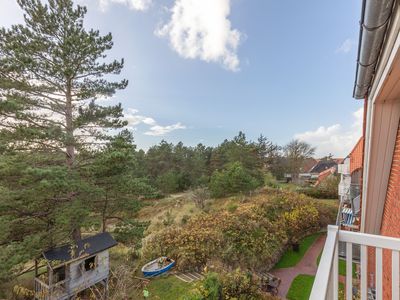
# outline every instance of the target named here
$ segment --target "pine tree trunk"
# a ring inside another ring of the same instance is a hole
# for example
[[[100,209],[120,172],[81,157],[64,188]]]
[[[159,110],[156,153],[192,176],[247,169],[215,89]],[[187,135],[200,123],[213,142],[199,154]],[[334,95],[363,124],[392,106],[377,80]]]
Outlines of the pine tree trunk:
[[[72,107],[72,99],[71,84],[71,80],[67,80],[66,99],[66,109],[65,113],[66,119],[66,163],[70,171],[73,167],[75,159],[75,150],[74,133]],[[79,226],[77,226],[73,229],[71,238],[75,241],[81,240],[81,230]]]
[[[69,169],[72,169],[74,163],[75,157],[75,149],[73,132],[74,132],[73,124],[72,107],[71,85],[70,81],[67,82],[66,101],[66,109],[65,113],[66,117],[66,157],[67,161],[66,162]]]
[[[102,232],[106,232],[106,228],[107,216],[106,217],[107,212],[108,202],[108,197],[107,192],[106,190],[105,197],[105,201],[102,212]]]

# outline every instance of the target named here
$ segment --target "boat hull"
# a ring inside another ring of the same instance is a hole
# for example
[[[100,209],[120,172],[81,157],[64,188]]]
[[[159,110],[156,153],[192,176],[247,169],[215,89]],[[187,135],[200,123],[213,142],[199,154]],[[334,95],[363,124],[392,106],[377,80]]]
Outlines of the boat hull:
[[[167,272],[172,268],[174,267],[175,263],[175,261],[173,260],[167,265],[161,268],[151,268],[151,266],[156,264],[158,263],[158,259],[155,260],[147,264],[142,268],[142,272],[145,277],[152,277],[160,275]]]

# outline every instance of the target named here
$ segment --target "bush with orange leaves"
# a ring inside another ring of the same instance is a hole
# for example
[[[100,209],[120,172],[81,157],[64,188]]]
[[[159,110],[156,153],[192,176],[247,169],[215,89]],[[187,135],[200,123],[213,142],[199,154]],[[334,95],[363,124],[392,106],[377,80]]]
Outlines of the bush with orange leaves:
[[[320,229],[320,219],[318,207],[313,200],[303,195],[284,191],[269,190],[265,193],[253,197],[246,203],[241,203],[235,211],[221,210],[192,217],[187,223],[182,226],[175,225],[152,234],[146,238],[143,244],[143,255],[144,259],[150,259],[163,255],[167,255],[177,260],[177,267],[182,270],[199,269],[205,266],[211,260],[218,260],[229,269],[239,267],[261,271],[269,270],[278,260],[288,245],[297,240]]]

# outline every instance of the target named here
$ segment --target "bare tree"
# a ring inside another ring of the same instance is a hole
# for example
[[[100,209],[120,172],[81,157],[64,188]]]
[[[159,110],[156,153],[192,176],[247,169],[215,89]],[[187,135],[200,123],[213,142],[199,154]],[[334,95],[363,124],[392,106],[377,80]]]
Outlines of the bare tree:
[[[201,209],[204,209],[205,205],[205,201],[210,198],[210,194],[207,188],[203,187],[202,188],[198,188],[194,190],[191,194],[191,198],[194,202],[197,207]]]
[[[306,159],[312,158],[315,153],[316,148],[305,142],[296,139],[291,141],[283,148],[284,152],[284,156],[286,160],[287,166],[287,171],[292,174],[292,179],[297,178],[301,168]]]

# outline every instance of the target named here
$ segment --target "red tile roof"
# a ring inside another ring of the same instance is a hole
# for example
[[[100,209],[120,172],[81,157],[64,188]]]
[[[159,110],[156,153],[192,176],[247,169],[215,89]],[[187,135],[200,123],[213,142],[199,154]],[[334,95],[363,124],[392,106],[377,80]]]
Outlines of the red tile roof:
[[[319,172],[318,179],[315,184],[314,186],[317,186],[330,175],[335,173],[336,171],[336,167],[332,167],[328,169],[320,173]]]
[[[315,159],[313,158],[309,158],[305,160],[302,167],[301,168],[301,172],[304,173],[309,173],[309,171],[319,162]]]
[[[350,153],[349,158],[350,156],[350,172],[351,174],[355,171],[363,167],[363,147],[364,141],[362,137],[361,137]]]

